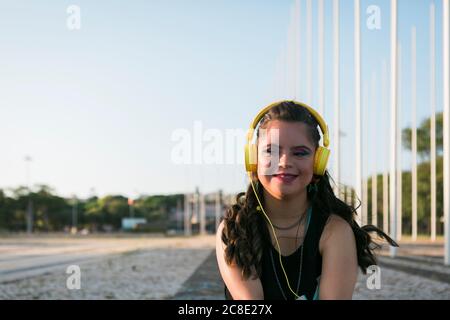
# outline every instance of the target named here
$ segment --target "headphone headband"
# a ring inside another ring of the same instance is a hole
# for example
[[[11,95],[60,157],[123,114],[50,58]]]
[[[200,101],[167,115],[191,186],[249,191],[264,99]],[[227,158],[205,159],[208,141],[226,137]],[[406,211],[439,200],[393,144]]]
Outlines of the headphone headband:
[[[310,113],[314,117],[318,123],[323,135],[323,143],[324,147],[329,147],[329,136],[328,127],[324,120],[318,112],[311,107],[304,103],[299,102],[292,100],[283,100],[281,101],[275,102],[262,109],[256,116],[252,122],[249,130],[247,140],[250,141],[253,136],[254,131],[256,127],[260,121],[268,111],[276,105],[280,104],[284,102],[292,102],[298,106],[306,108]]]

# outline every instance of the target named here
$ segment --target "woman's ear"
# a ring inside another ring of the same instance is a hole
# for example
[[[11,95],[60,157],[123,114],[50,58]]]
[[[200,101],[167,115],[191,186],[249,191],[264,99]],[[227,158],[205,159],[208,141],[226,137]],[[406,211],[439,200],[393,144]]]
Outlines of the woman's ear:
[[[315,184],[319,182],[320,179],[321,178],[315,175],[313,175],[312,180],[311,178],[310,184]]]

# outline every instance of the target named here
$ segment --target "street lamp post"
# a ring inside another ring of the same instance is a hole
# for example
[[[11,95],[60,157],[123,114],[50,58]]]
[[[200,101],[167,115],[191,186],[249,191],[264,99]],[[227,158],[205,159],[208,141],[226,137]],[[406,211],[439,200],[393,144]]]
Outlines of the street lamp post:
[[[73,195],[72,199],[73,203],[72,208],[72,224],[71,233],[76,234],[77,232],[77,218],[78,212],[77,203],[77,199],[75,195]]]
[[[131,198],[128,199],[129,210],[130,218],[134,218],[134,200]]]
[[[31,156],[26,155],[24,159],[24,160],[26,164],[26,180],[28,195],[27,212],[26,216],[27,234],[31,234],[33,230],[33,206],[31,198],[30,177],[30,164],[32,160]]]

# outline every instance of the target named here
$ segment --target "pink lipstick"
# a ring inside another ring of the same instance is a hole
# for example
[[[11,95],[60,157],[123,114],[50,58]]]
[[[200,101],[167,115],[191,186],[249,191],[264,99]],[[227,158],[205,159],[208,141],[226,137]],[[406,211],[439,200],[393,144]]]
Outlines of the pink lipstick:
[[[298,175],[284,173],[280,173],[280,174],[273,175],[273,176],[276,180],[277,181],[281,183],[289,184],[293,182],[298,176]]]

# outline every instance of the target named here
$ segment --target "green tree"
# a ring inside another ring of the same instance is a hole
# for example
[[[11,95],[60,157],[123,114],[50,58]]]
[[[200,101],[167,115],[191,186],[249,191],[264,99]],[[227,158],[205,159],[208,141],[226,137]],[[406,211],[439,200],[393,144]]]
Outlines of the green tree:
[[[430,129],[431,121],[429,117],[423,121],[417,129],[417,148],[419,157],[417,183],[418,194],[417,196],[418,232],[429,234],[431,229],[430,225],[431,199],[430,186],[431,182],[430,167]],[[442,154],[443,150],[443,114],[439,112],[436,116],[436,151],[437,155],[436,162],[436,183],[437,197],[436,201],[437,207],[437,232],[442,234],[442,223],[439,222],[443,214],[443,158]],[[410,171],[402,171],[402,223],[403,231],[406,235],[411,233],[412,213],[412,175]],[[382,211],[382,174],[377,175],[377,214],[379,225],[381,227],[383,214]],[[406,150],[412,151],[411,140],[412,132],[411,128],[405,128],[402,132],[402,144]],[[372,187],[371,177],[368,180],[368,195],[369,193],[368,205],[369,219],[372,215],[372,201],[371,197]]]
[[[12,198],[7,197],[4,191],[0,189],[0,231],[3,230],[9,230],[11,225],[12,225],[13,219],[12,213],[13,211],[13,206],[14,202]]]
[[[101,227],[105,225],[112,225],[115,229],[119,229],[121,225],[122,218],[129,216],[129,209],[126,197],[119,195],[115,195],[113,196],[108,196],[98,199],[92,199],[85,205],[86,217],[88,221],[98,227]]]
[[[417,150],[418,154],[422,161],[429,160],[430,158],[430,136],[431,118],[426,118],[420,125],[417,129]],[[437,155],[442,155],[443,149],[443,113],[436,113],[436,149]],[[411,151],[412,149],[411,141],[412,133],[412,128],[406,128],[402,130],[402,143],[405,149]]]

